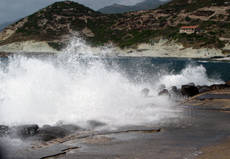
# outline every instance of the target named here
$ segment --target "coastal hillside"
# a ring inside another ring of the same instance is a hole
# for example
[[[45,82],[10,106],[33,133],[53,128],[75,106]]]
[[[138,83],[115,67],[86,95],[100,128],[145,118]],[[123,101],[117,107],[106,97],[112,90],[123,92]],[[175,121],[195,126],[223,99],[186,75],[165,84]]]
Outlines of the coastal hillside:
[[[168,42],[172,42],[180,44],[185,48],[192,48],[196,49],[203,48],[210,48],[221,49],[224,53],[228,53],[229,49],[230,35],[230,0],[175,0],[163,5],[156,9],[150,10],[131,12],[120,14],[104,14],[93,10],[77,3],[69,1],[57,2],[29,16],[24,18],[4,29],[0,34],[0,45],[5,45],[25,41],[34,41],[45,42],[53,48],[58,50],[64,47],[65,43],[70,39],[70,37],[76,34],[80,35],[93,45],[102,45],[106,43],[111,43],[122,48],[135,48],[138,44],[145,43],[153,44],[162,39],[167,39]],[[198,33],[190,34],[180,33],[180,28],[183,26],[199,26],[200,32]]]
[[[145,10],[154,9],[167,2],[165,1],[163,2],[159,0],[145,0],[145,1],[138,3],[137,4],[132,6],[128,6],[117,4],[113,4],[113,5],[102,8],[99,10],[98,10],[99,12],[107,14],[122,13],[134,11]]]

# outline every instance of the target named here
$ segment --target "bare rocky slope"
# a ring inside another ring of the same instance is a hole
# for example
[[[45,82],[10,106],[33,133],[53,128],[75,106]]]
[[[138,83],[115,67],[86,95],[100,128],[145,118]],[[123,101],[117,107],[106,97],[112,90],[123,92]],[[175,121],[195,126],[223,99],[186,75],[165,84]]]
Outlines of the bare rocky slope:
[[[230,0],[224,0],[220,1],[216,0],[174,0],[153,10],[146,10],[126,13],[124,14],[104,14],[91,10],[91,9],[77,3],[69,1],[57,2],[29,16],[24,18],[4,29],[0,34],[0,47],[19,42],[26,41],[46,42],[48,45],[56,50],[63,48],[70,37],[76,34],[82,35],[87,41],[93,45],[101,45],[112,42],[113,44],[122,48],[137,48],[138,45],[142,43],[154,44],[163,39],[167,39],[168,43],[173,42],[178,43],[184,47],[180,49],[190,48],[195,49],[208,48],[221,50],[222,53],[228,54],[230,49],[229,45],[230,39]],[[188,35],[179,33],[179,28],[184,25],[198,25],[201,29],[202,33]]]

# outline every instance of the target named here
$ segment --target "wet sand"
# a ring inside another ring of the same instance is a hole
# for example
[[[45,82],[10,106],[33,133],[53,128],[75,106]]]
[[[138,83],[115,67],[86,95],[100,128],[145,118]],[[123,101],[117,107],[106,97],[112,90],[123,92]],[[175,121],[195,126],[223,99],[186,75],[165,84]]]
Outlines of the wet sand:
[[[196,96],[179,106],[175,107],[175,109],[184,110],[179,114],[180,118],[172,118],[166,122],[155,125],[121,128],[120,130],[112,131],[88,131],[76,132],[76,133],[61,139],[56,139],[48,142],[28,141],[18,145],[11,141],[7,140],[2,140],[5,149],[7,149],[5,158],[16,159],[21,159],[25,158],[32,159],[92,159],[197,159],[218,159],[227,159],[230,155],[230,139],[226,140],[230,134],[230,115],[226,109],[230,107],[230,99],[224,97],[228,97],[230,91],[226,90],[218,91],[210,92]],[[222,97],[215,99],[220,96],[215,94],[224,94]],[[208,99],[202,99],[207,95]],[[215,97],[210,99],[210,96]]]

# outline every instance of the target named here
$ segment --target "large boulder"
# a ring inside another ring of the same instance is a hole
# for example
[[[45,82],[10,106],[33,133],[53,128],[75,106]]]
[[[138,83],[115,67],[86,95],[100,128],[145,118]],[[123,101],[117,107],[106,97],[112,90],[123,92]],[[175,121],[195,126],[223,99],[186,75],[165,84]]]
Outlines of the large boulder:
[[[199,94],[199,91],[197,87],[193,85],[182,85],[181,90],[182,95],[184,96],[191,97],[196,95]]]

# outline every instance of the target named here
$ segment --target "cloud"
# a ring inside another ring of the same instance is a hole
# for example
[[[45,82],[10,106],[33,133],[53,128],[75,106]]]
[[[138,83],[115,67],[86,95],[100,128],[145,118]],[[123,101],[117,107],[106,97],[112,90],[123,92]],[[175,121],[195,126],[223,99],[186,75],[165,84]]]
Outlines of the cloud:
[[[31,14],[42,8],[43,8],[55,2],[56,1],[61,1],[59,0],[0,0],[0,24],[5,22],[9,22],[14,21],[21,18]],[[116,3],[127,5],[132,5],[142,1],[144,0],[99,0],[98,0],[72,0],[78,2],[87,6],[95,10],[97,10],[105,6],[107,6]]]

